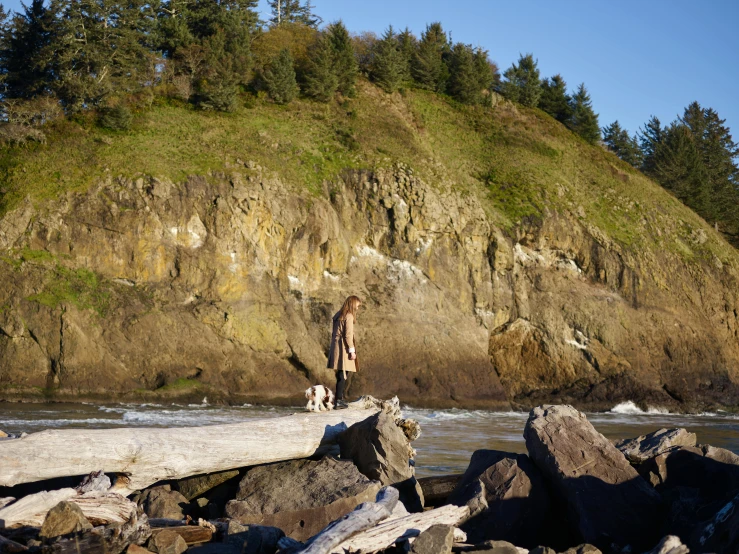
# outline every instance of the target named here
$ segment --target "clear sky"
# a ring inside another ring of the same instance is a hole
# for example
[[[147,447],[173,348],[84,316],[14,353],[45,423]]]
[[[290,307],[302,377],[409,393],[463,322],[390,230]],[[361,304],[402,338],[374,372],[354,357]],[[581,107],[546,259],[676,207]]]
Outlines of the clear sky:
[[[561,73],[572,90],[581,81],[589,88],[602,127],[616,119],[633,133],[654,114],[665,123],[672,121],[693,100],[715,109],[731,128],[735,140],[739,143],[739,0],[361,0],[313,0],[316,11],[327,23],[341,18],[352,32],[373,31],[379,34],[390,24],[397,28],[409,27],[419,36],[428,22],[441,21],[454,40],[484,47],[503,70],[518,59],[519,53],[534,53],[543,76]],[[6,8],[18,9],[21,0],[4,0]],[[259,0],[265,19],[269,12],[266,0]]]

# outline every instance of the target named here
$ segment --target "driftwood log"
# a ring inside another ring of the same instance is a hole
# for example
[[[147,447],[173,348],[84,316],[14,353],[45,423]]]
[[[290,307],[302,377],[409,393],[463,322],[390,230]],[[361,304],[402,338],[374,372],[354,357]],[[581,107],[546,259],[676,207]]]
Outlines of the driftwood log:
[[[251,420],[243,423],[184,428],[121,428],[100,430],[80,429],[47,430],[4,442],[0,451],[0,487],[66,476],[85,475],[97,470],[125,475],[126,479],[111,489],[123,495],[145,488],[160,480],[185,478],[189,476],[312,456],[328,450],[339,434],[353,424],[363,420],[382,408],[398,411],[397,399],[384,403],[370,397],[363,397],[348,409],[314,413],[305,412],[283,417]]]
[[[16,542],[6,538],[0,535],[0,552],[14,553],[27,552],[29,549],[25,546]]]
[[[433,476],[417,479],[418,483],[422,488],[425,504],[427,506],[437,506],[443,503],[455,488],[464,474],[453,474],[451,475]]]
[[[333,548],[361,532],[374,527],[382,521],[390,517],[399,499],[399,491],[392,487],[385,487],[377,494],[376,502],[368,502],[360,504],[356,509],[340,519],[333,522],[313,538],[306,547],[296,551],[302,554],[329,554]]]
[[[337,554],[343,554],[347,552],[358,552],[364,554],[371,554],[383,550],[400,541],[415,539],[419,534],[435,524],[442,524],[456,526],[467,520],[469,516],[469,508],[465,506],[459,507],[450,505],[420,513],[412,514],[405,517],[387,520],[372,528],[357,534],[345,541],[333,547],[330,552]]]

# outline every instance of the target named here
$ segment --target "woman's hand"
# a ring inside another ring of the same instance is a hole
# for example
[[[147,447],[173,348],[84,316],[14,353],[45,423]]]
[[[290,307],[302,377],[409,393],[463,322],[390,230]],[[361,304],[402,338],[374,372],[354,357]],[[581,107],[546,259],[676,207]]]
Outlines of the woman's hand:
[[[349,360],[356,360],[357,356],[355,352],[352,352],[351,354],[350,352],[348,356]]]

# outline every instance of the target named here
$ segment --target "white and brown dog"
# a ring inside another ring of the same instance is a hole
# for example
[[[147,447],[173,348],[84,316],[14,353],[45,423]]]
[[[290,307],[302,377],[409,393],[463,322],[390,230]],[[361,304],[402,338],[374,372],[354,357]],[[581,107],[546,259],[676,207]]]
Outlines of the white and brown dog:
[[[307,410],[317,412],[328,410],[333,410],[334,406],[334,393],[327,387],[320,385],[315,385],[305,391],[305,396],[308,400],[306,407]]]

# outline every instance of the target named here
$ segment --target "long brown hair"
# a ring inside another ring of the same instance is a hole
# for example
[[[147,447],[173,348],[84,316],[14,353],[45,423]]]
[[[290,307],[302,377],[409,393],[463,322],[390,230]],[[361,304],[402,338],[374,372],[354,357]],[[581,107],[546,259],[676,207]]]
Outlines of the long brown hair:
[[[351,295],[345,301],[340,311],[336,314],[335,319],[344,320],[346,319],[347,314],[351,313],[356,321],[357,317],[357,311],[361,303],[361,299],[357,296]]]

